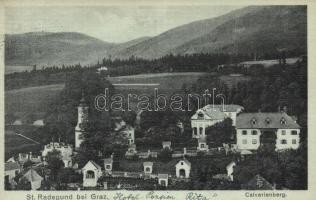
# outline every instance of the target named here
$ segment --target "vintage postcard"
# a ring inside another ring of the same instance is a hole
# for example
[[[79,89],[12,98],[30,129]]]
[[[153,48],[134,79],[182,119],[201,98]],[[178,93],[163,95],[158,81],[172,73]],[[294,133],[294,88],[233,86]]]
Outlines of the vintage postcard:
[[[39,200],[134,200],[142,199],[161,200],[185,199],[190,200],[233,199],[312,199],[315,186],[315,162],[313,124],[313,103],[314,79],[313,60],[315,32],[315,6],[309,1],[257,1],[244,1],[240,3],[224,1],[127,2],[96,1],[92,2],[33,1],[16,2],[2,1],[1,8],[3,14],[1,26],[2,36],[1,45],[3,65],[1,69],[1,94],[3,98],[1,146],[2,199]]]

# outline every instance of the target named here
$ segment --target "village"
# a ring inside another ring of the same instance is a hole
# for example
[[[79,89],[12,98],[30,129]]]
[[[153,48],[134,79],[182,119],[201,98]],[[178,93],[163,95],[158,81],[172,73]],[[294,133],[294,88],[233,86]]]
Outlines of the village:
[[[202,161],[212,165],[212,169],[205,170],[202,175],[210,178],[213,184],[225,187],[234,187],[236,168],[240,163],[256,157],[257,150],[263,146],[272,147],[274,151],[279,152],[291,149],[298,150],[300,142],[300,125],[296,122],[295,117],[288,115],[285,108],[276,112],[259,112],[245,113],[242,105],[224,104],[209,104],[195,111],[195,115],[191,115],[192,145],[188,146],[175,147],[171,141],[166,140],[162,142],[160,148],[140,148],[135,141],[135,128],[117,116],[114,121],[114,130],[117,134],[122,135],[128,140],[128,148],[123,158],[117,158],[114,153],[105,158],[101,152],[99,156],[101,161],[90,160],[82,166],[75,162],[74,158],[80,151],[80,145],[85,139],[85,124],[89,123],[89,107],[83,96],[78,107],[78,118],[75,130],[75,144],[53,141],[45,145],[40,152],[22,152],[5,161],[5,179],[7,187],[11,189],[20,189],[23,184],[23,189],[42,190],[42,189],[55,190],[60,188],[45,184],[51,179],[52,170],[47,168],[49,164],[47,155],[57,153],[64,169],[70,169],[74,171],[74,177],[72,181],[65,183],[64,189],[71,190],[77,190],[94,189],[98,190],[117,189],[173,189],[182,184],[185,189],[186,184],[192,184],[191,178],[198,175],[196,168]],[[227,119],[231,120],[231,126],[235,129],[234,142],[226,143],[216,147],[209,147],[209,142],[207,138],[206,129],[222,122]],[[276,189],[275,183],[270,183],[261,174],[257,174],[246,183],[239,186],[243,189]],[[175,125],[182,131],[184,124],[179,120]],[[162,154],[171,157],[164,160]]]

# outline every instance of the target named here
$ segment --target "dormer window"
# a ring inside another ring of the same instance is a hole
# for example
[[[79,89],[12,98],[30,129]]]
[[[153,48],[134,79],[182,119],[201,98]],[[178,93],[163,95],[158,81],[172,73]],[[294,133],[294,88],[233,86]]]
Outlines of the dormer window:
[[[205,115],[201,112],[199,112],[198,114],[198,118],[199,117],[203,118],[204,116]]]
[[[286,122],[285,118],[281,118],[280,122],[283,126],[284,124],[285,126]]]
[[[252,125],[256,125],[257,122],[255,118],[254,118],[253,119],[252,118],[250,122]]]
[[[271,123],[271,119],[270,118],[266,118],[265,121],[266,125],[269,125]]]

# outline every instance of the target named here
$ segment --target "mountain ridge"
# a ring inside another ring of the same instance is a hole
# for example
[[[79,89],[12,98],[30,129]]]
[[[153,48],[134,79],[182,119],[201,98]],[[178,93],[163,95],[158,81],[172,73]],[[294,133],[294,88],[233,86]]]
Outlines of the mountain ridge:
[[[109,57],[115,59],[126,59],[132,56],[147,59],[153,59],[161,57],[168,54],[178,54],[182,55],[186,54],[203,53],[229,53],[231,54],[242,53],[248,54],[253,53],[263,54],[276,52],[279,49],[285,49],[302,53],[306,53],[307,45],[307,25],[306,6],[250,6],[232,11],[224,15],[213,18],[196,21],[173,28],[156,36],[150,37],[142,37],[129,41],[121,43],[112,43],[103,41],[81,33],[71,32],[61,32],[57,33],[43,32],[33,32],[22,34],[11,35],[5,34],[5,61],[6,65],[70,65],[79,63],[83,65],[95,64],[99,60]]]

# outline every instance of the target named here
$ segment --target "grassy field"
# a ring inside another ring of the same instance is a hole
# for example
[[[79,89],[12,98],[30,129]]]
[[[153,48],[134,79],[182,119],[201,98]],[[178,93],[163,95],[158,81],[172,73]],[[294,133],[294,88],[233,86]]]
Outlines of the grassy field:
[[[5,132],[5,158],[7,159],[12,156],[17,154],[20,152],[28,152],[38,150],[40,149],[40,145],[30,141],[20,136],[16,135],[16,133],[20,133],[23,132],[23,136],[24,135],[32,139],[40,138],[39,137],[34,129],[36,128],[34,127],[28,126],[24,126],[8,127],[7,125]]]
[[[52,85],[33,87],[5,91],[5,113],[14,113],[19,115],[23,115],[25,113],[30,113],[45,112],[49,103],[55,99],[63,88],[65,84],[55,84],[57,85]]]
[[[111,77],[109,79],[114,85],[117,93],[122,93],[125,97],[128,93],[137,95],[144,94],[151,96],[154,95],[154,89],[158,88],[160,94],[168,96],[174,93],[181,93],[181,88],[184,83],[189,87],[201,77],[211,75],[206,73],[164,73],[160,74],[145,74],[129,76]],[[64,84],[57,84],[53,85],[50,85],[34,87],[5,91],[5,114],[11,113],[18,117],[22,118],[30,114],[34,114],[39,116],[43,116],[47,110],[49,104],[57,98],[60,92],[64,88]],[[19,151],[36,147],[34,144],[18,136],[10,134],[6,130],[5,141],[6,155],[14,153]],[[242,76],[222,76],[219,78],[229,85],[237,84],[238,81],[243,80],[243,81],[248,79]],[[131,108],[134,109],[138,99],[131,100]],[[22,133],[27,132],[22,129]]]
[[[183,84],[186,84],[188,87],[197,81],[198,78],[205,76],[209,76],[211,74],[199,72],[189,73],[171,73],[149,74],[144,74],[128,76],[112,77],[108,78],[115,87],[116,92],[124,95],[131,94],[138,94],[136,95],[145,94],[151,96],[154,94],[154,88],[158,89],[159,94],[169,95],[175,93],[180,93]],[[39,113],[44,113],[47,111],[48,105],[56,99],[63,88],[65,84],[53,84],[55,85],[50,85],[11,90],[5,92],[5,113],[12,113],[21,118],[30,113],[36,114]],[[242,75],[224,75],[219,78],[226,83],[230,87],[236,84],[240,81],[246,81],[250,78]]]

